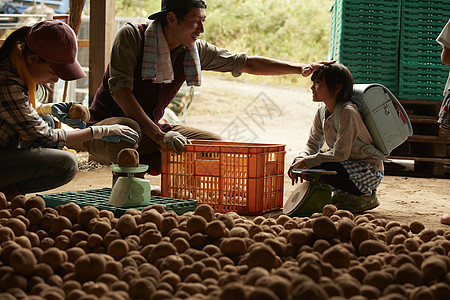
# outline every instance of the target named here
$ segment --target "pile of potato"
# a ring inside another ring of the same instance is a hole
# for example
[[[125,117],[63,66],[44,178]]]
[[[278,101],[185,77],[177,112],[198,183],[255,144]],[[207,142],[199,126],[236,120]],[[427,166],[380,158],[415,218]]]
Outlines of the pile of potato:
[[[423,224],[416,222],[407,225],[375,218],[369,213],[356,216],[327,204],[323,213],[317,213],[308,218],[289,217],[284,214],[276,218],[257,217],[252,220],[234,213],[220,214],[207,205],[199,205],[195,211],[179,216],[172,211],[165,211],[161,205],[153,205],[142,211],[131,209],[117,219],[111,212],[90,207],[80,207],[72,203],[60,206],[55,209],[46,207],[42,198],[19,196],[8,202],[0,192],[0,299],[67,299],[71,300],[110,299],[218,299],[237,300],[354,299],[450,299],[450,229],[425,229]]]

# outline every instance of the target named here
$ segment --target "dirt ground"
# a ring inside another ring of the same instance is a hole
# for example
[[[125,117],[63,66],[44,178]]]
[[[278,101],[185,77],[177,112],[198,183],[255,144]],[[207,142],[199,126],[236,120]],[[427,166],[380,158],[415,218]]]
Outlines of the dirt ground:
[[[312,103],[309,89],[280,86],[268,84],[257,84],[239,79],[219,77],[207,73],[203,75],[202,87],[196,89],[194,100],[188,111],[187,123],[191,126],[204,129],[220,134],[223,139],[235,141],[286,144],[286,171],[293,158],[299,151],[306,141],[312,120],[317,104]],[[440,222],[441,215],[445,212],[450,213],[450,180],[446,179],[385,176],[377,194],[382,205],[370,212],[376,217],[399,222],[403,224],[409,224],[413,221],[422,221],[427,228],[437,228],[443,226]],[[56,189],[44,193],[49,193],[95,189],[111,186],[112,176],[109,166],[101,166],[97,168],[89,168],[89,171],[80,171],[72,182]],[[294,188],[291,184],[289,178],[285,175],[285,201]],[[147,176],[152,185],[160,185],[160,176]],[[87,158],[86,153],[79,153],[80,162],[85,162]],[[281,213],[277,211],[267,215],[276,215]],[[305,79],[306,85],[310,79]]]

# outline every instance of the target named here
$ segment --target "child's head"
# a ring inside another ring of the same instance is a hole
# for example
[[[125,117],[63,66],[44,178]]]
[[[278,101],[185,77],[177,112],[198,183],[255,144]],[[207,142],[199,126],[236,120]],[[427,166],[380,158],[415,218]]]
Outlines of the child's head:
[[[324,80],[328,88],[331,93],[338,91],[336,99],[336,103],[337,102],[348,100],[352,97],[353,91],[353,83],[354,85],[353,77],[351,73],[348,68],[341,64],[335,63],[334,64],[326,65],[322,68],[316,70],[313,74],[311,78],[312,82],[320,82]]]

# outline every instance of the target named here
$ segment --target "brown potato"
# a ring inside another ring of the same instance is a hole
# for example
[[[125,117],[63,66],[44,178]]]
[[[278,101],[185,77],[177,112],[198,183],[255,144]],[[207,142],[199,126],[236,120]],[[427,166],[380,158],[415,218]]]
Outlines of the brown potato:
[[[75,263],[75,273],[82,278],[93,280],[102,274],[103,274],[106,268],[106,260],[102,255],[91,253],[85,255],[78,258]]]
[[[120,232],[120,234],[124,237],[135,233],[137,226],[136,220],[132,216],[128,214],[124,214],[119,218],[115,227],[116,230]]]
[[[322,260],[331,264],[335,267],[338,268],[348,268],[350,265],[350,253],[348,249],[338,244],[333,246],[325,251],[322,256]]]
[[[90,119],[90,114],[89,109],[85,106],[81,104],[77,103],[74,103],[69,109],[69,118],[72,119],[80,119],[84,122],[88,122]]]
[[[119,239],[112,241],[108,246],[107,250],[107,254],[112,256],[114,259],[119,260],[127,255],[129,248],[128,244],[125,240]]]
[[[44,210],[45,206],[45,202],[43,198],[39,196],[34,196],[27,199],[24,204],[24,207],[27,211],[34,207],[39,209],[40,211]]]
[[[364,256],[374,255],[375,254],[383,252],[388,252],[389,250],[388,246],[385,245],[385,244],[375,240],[366,240],[359,244],[359,253]]]
[[[262,267],[270,271],[274,267],[276,259],[276,255],[274,251],[268,246],[264,244],[260,243],[256,243],[249,248],[250,252],[247,261],[248,268],[250,269],[254,267]]]
[[[313,231],[317,238],[321,239],[325,239],[329,240],[338,237],[338,233],[336,227],[329,217],[325,216],[320,216],[322,217],[315,218],[313,222]]]
[[[212,207],[210,205],[206,204],[200,204],[194,211],[194,215],[198,215],[203,217],[207,222],[211,222],[214,218],[214,211]]]
[[[199,215],[193,215],[187,220],[186,229],[187,232],[192,235],[196,233],[203,233],[205,228],[207,224],[207,222],[205,218]]]
[[[117,155],[117,164],[121,167],[138,167],[139,165],[139,154],[136,149],[130,148],[123,148]]]
[[[10,256],[10,263],[12,268],[17,272],[23,275],[29,275],[33,272],[35,267],[37,263],[36,259],[33,253],[30,249],[23,248],[19,248],[14,250],[13,250]]]

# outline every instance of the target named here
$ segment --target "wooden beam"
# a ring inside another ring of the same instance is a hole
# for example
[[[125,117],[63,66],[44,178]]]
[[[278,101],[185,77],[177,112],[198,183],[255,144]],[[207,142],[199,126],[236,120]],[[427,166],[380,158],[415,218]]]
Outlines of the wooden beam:
[[[115,0],[103,0],[101,1],[90,1],[90,13],[89,52],[89,99],[91,100],[94,96],[102,81],[102,77],[110,58],[110,53],[115,34]]]
[[[423,162],[430,162],[446,164],[450,164],[450,158],[446,158],[428,157],[420,157],[416,156],[412,157],[408,156],[388,156],[388,159],[393,160],[411,160]]]

